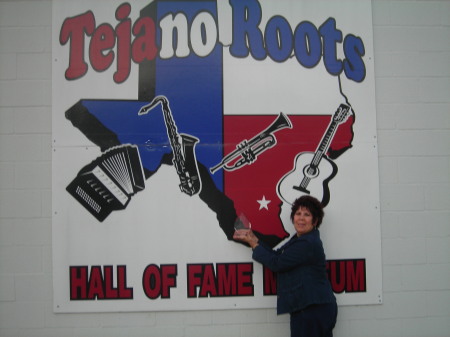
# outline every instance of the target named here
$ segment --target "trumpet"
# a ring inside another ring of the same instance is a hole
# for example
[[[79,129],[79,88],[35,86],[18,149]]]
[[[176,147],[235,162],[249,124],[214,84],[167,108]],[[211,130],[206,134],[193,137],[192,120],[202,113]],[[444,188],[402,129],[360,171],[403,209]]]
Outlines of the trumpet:
[[[256,160],[258,155],[272,147],[276,144],[276,139],[273,133],[284,128],[292,128],[291,120],[283,113],[281,111],[279,115],[271,125],[250,140],[244,140],[236,146],[235,150],[224,157],[221,162],[209,169],[212,174],[221,168],[227,171],[232,171],[238,169],[244,165],[251,164]]]

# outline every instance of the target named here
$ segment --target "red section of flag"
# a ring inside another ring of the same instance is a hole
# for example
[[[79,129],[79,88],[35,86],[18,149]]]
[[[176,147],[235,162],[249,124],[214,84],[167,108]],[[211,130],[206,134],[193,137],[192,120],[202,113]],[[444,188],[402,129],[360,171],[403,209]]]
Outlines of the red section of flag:
[[[253,163],[243,165],[233,170],[225,170],[224,178],[225,184],[225,194],[234,201],[237,214],[244,213],[251,223],[253,229],[264,234],[278,236],[282,238],[287,235],[280,218],[282,201],[277,194],[277,185],[281,178],[293,169],[295,159],[298,154],[304,152],[315,152],[331,120],[331,116],[316,116],[300,115],[288,116],[292,124],[292,128],[281,128],[271,133],[263,132],[276,120],[277,116],[258,116],[244,115],[234,116],[226,115],[224,119],[224,155],[237,151],[242,154],[228,165],[231,166],[244,157],[244,151],[250,149],[255,152],[260,152]],[[351,127],[354,119],[350,117],[347,122],[339,126],[330,146],[335,151],[350,146],[352,136]],[[266,134],[266,143],[277,142],[272,147],[261,145],[264,141],[253,144],[252,140],[262,134]],[[249,142],[247,146],[238,151],[236,146],[245,140]]]

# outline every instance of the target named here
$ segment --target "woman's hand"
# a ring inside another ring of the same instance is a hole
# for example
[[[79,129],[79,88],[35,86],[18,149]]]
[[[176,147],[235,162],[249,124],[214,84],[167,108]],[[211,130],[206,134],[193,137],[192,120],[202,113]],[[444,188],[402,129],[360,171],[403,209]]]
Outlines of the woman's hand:
[[[238,229],[240,230],[236,230],[233,236],[233,239],[240,241],[245,242],[253,249],[258,245],[259,240],[255,235],[251,229]]]

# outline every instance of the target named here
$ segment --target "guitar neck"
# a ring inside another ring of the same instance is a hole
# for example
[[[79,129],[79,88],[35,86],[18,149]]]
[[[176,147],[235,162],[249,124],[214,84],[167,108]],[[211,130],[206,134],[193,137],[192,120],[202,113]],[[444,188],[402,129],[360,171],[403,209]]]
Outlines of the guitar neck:
[[[313,165],[317,166],[325,153],[326,153],[330,145],[339,123],[334,120],[332,120],[318,147],[316,151],[313,159],[311,163]]]

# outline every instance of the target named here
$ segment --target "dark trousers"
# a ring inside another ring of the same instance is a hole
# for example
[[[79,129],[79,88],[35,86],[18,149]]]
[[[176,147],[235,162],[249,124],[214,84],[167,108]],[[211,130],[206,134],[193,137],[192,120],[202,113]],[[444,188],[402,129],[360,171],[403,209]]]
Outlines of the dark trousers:
[[[302,310],[290,314],[290,321],[291,337],[333,337],[332,331],[336,323],[337,315],[337,307],[336,303],[330,303],[328,304],[324,304],[312,305]]]

